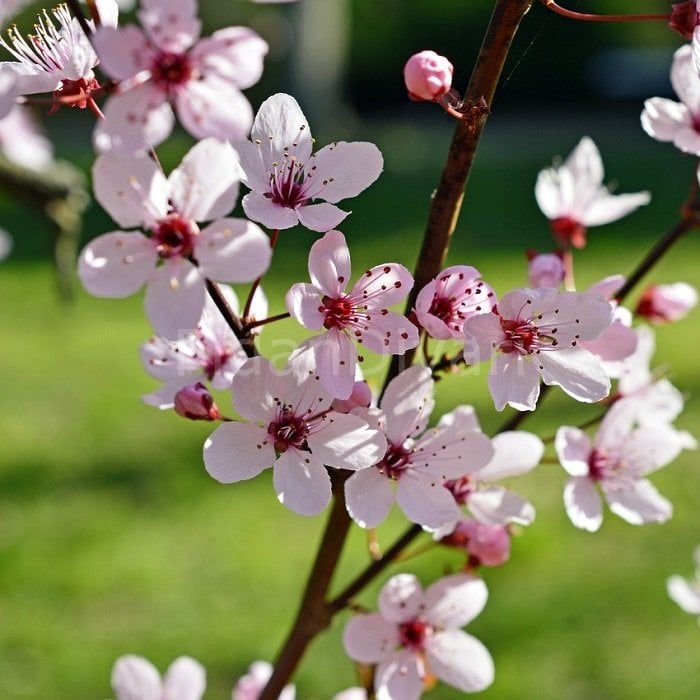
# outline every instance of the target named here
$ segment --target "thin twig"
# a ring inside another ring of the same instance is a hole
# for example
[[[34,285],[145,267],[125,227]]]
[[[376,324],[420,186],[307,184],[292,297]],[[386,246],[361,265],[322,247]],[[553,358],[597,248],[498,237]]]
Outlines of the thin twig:
[[[240,320],[233,311],[216,283],[209,279],[205,280],[207,291],[229,326],[238,339],[244,351],[249,358],[258,354],[252,338],[249,333],[245,332]]]
[[[542,0],[545,7],[560,15],[564,16],[568,18],[582,21],[613,22],[650,21],[670,21],[670,14],[649,14],[627,15],[605,15],[586,13],[570,10],[560,6],[553,0]]]

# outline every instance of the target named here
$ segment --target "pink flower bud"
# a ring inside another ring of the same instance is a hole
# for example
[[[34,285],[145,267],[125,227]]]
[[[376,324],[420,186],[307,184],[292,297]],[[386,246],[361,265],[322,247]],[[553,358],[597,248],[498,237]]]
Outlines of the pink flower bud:
[[[481,523],[475,520],[461,520],[453,532],[440,541],[444,544],[466,549],[472,562],[479,565],[493,567],[503,565],[510,557],[510,534],[507,527],[502,525],[490,525]]]
[[[431,50],[425,50],[411,56],[404,67],[404,78],[409,97],[417,101],[435,101],[447,93],[451,87],[453,71],[453,67],[449,60]]]
[[[700,22],[700,18],[697,9],[697,4],[696,0],[687,0],[683,2],[672,4],[672,10],[670,16],[669,27],[678,33],[687,40],[692,40],[695,28]]]
[[[216,405],[212,396],[205,385],[201,383],[196,384],[185,387],[177,392],[174,398],[174,409],[179,415],[192,420],[206,420],[210,421],[222,419],[222,417]]]
[[[564,265],[561,256],[554,253],[536,255],[530,260],[529,267],[529,285],[534,288],[543,287],[549,287],[558,288],[563,280],[565,272]]]
[[[673,322],[682,318],[697,304],[698,298],[696,290],[690,284],[679,282],[674,284],[649,286],[643,293],[636,309],[636,314],[653,323]]]

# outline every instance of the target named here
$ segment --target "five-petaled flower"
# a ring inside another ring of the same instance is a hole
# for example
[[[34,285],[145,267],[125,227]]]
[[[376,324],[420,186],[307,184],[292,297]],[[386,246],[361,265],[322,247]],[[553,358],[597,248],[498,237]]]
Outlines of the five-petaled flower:
[[[351,274],[350,254],[343,235],[338,231],[328,231],[322,238],[315,242],[310,251],[308,265],[311,283],[299,283],[292,286],[286,297],[287,307],[292,317],[307,328],[314,330],[326,329],[325,333],[310,339],[306,344],[313,350],[322,384],[335,398],[344,399],[349,397],[353,389],[358,355],[353,342],[380,354],[402,354],[419,343],[418,329],[405,317],[386,308],[404,300],[413,285],[413,278],[406,268],[396,262],[378,265],[366,271],[349,292],[345,291]]]
[[[379,150],[374,144],[366,142],[339,142],[328,145],[312,155],[313,140],[304,115],[295,98],[280,92],[263,101],[253,124],[250,141],[236,142],[235,146],[240,156],[241,179],[252,191],[243,198],[243,207],[247,216],[271,229],[287,229],[299,223],[312,231],[325,232],[334,228],[349,214],[334,205],[340,200],[356,196],[376,180],[383,169],[383,159]],[[312,203],[317,199],[325,200],[320,203]]]
[[[348,656],[361,663],[376,664],[374,687],[377,700],[416,700],[421,696],[425,686],[436,678],[465,692],[479,692],[493,683],[494,669],[492,657],[480,641],[460,629],[482,612],[488,597],[487,587],[481,579],[465,573],[443,577],[424,591],[416,577],[410,574],[397,574],[386,583],[379,594],[378,613],[358,615],[351,619],[344,631],[343,642]]]
[[[602,162],[598,149],[590,138],[584,136],[573,151],[561,165],[543,170],[539,173],[535,189],[536,200],[541,210],[549,220],[555,239],[563,249],[582,248],[586,245],[586,227],[606,224],[621,218],[650,201],[649,192],[614,195],[603,184],[604,175]]]
[[[206,296],[205,278],[227,283],[252,281],[267,269],[271,256],[270,240],[259,227],[244,219],[222,217],[233,208],[238,192],[235,153],[231,147],[212,139],[205,139],[194,146],[167,179],[154,161],[146,156],[121,157],[114,154],[103,154],[96,160],[93,170],[95,197],[119,225],[128,228],[142,226],[150,233],[117,231],[101,235],[87,245],[79,258],[79,274],[83,284],[90,293],[103,297],[127,297],[147,283],[146,312],[157,334],[174,339],[196,327],[202,313]],[[204,221],[214,221],[202,229],[197,224]]]
[[[232,387],[234,408],[247,422],[228,422],[218,428],[207,440],[204,447],[204,463],[209,474],[222,483],[231,483],[252,478],[273,465],[273,484],[280,502],[295,512],[305,515],[317,514],[325,508],[331,498],[331,482],[325,466],[353,470],[362,470],[376,463],[385,451],[386,442],[380,431],[370,428],[366,422],[355,415],[338,413],[331,410],[332,397],[323,389],[309,352],[301,351],[293,355],[284,371],[278,371],[265,358],[255,357],[246,362],[233,378]]]
[[[468,363],[482,362],[493,355],[492,369],[487,382],[497,410],[502,410],[507,404],[519,410],[534,410],[539,394],[541,377],[545,384],[560,386],[567,394],[582,402],[596,402],[608,395],[610,388],[610,379],[597,358],[581,346],[581,342],[596,338],[611,324],[613,317],[611,305],[602,295],[595,293],[560,292],[551,288],[516,290],[505,295],[493,313],[477,315],[466,322],[464,357]]]
[[[259,81],[268,45],[256,33],[246,27],[228,27],[217,31],[208,38],[200,39],[201,22],[196,16],[197,0],[141,0],[140,20],[144,30],[132,25],[123,28],[101,27],[94,38],[102,69],[113,79],[120,82],[117,93],[108,100],[104,109],[105,119],[98,123],[94,137],[96,149],[103,151],[114,149],[133,152],[157,145],[170,134],[174,124],[173,106],[185,129],[196,138],[215,137],[222,141],[245,138],[252,122],[252,108],[240,91]]]

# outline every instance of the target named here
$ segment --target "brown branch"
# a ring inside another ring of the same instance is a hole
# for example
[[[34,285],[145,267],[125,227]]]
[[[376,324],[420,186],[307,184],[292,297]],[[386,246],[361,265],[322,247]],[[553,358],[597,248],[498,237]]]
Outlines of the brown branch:
[[[572,19],[583,21],[610,22],[652,21],[669,21],[671,14],[649,14],[627,15],[604,15],[587,13],[583,13],[567,9],[559,5],[553,0],[542,0],[545,7],[562,16]]]
[[[240,320],[233,311],[216,283],[209,279],[205,279],[206,288],[209,295],[219,310],[234,334],[238,339],[244,351],[249,358],[256,356],[258,353],[250,333],[245,330]]]

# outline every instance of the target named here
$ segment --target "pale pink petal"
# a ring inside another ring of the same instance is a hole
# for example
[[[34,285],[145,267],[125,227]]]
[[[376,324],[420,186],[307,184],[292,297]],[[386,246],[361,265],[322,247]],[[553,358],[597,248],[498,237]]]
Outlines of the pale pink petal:
[[[544,452],[544,445],[537,435],[522,431],[507,431],[497,435],[491,440],[495,453],[493,457],[485,467],[479,470],[477,477],[481,481],[493,481],[527,473],[538,465]]]
[[[206,292],[199,270],[186,260],[170,259],[156,269],[147,286],[145,304],[147,316],[156,333],[167,338],[180,338],[184,334],[191,332],[198,324],[204,307]]]
[[[375,682],[376,700],[418,700],[423,692],[423,678],[418,666],[418,660],[412,651],[398,652],[391,658],[378,664],[375,674]]]
[[[270,229],[286,229],[295,226],[299,221],[296,210],[276,204],[271,200],[256,192],[251,192],[243,197],[242,203],[244,211],[247,217],[262,224]]]
[[[440,680],[465,692],[480,692],[493,684],[495,671],[492,657],[486,648],[479,640],[459,630],[448,629],[439,631],[430,640],[426,647],[428,669]]]
[[[672,600],[679,605],[682,610],[691,614],[700,615],[700,591],[697,587],[692,585],[682,577],[678,576],[672,576],[667,581],[667,593]]]
[[[98,120],[93,136],[93,143],[98,152],[115,151],[125,153],[132,153],[156,146],[166,139],[171,132],[174,124],[174,115],[164,93],[151,83],[146,83],[109,98],[103,107],[104,119]]]
[[[555,170],[549,168],[539,172],[536,182],[535,189],[535,195],[538,206],[543,213],[548,219],[553,220],[561,216],[563,209],[560,193],[559,179]]]
[[[602,160],[597,147],[590,137],[585,136],[581,139],[579,143],[565,161],[563,168],[571,173],[572,180],[575,184],[575,207],[571,214],[583,214],[582,208],[595,197],[602,183],[604,175]]]
[[[673,144],[683,152],[695,155],[700,154],[700,133],[691,125],[683,125],[676,133],[673,139]]]
[[[168,179],[171,199],[175,210],[184,216],[198,222],[209,221],[225,216],[233,209],[238,195],[237,156],[230,144],[210,138],[199,142],[187,153],[178,167],[172,171]]]
[[[320,198],[333,204],[343,199],[354,197],[364,190],[378,178],[383,168],[383,159],[380,151],[374,144],[366,142],[338,142],[326,146],[313,155],[312,162],[314,168],[311,177],[305,182],[307,195],[313,199]]]
[[[579,401],[590,403],[599,401],[607,396],[610,391],[610,379],[598,359],[592,354],[582,348],[574,347],[552,352],[539,354],[535,359],[535,363],[539,363],[539,367],[544,383],[559,386],[568,394]]]
[[[323,203],[300,205],[295,210],[299,220],[299,223],[309,230],[317,232],[325,232],[335,228],[348,216],[350,212],[346,212],[333,204],[322,202]]]
[[[301,515],[315,515],[321,512],[329,503],[331,496],[331,483],[327,472],[322,463],[315,455],[290,448],[275,461],[273,469],[273,485],[279,501],[288,508]]]
[[[413,278],[411,274],[404,266],[397,263],[389,263],[375,266],[363,273],[348,295],[356,299],[365,301],[370,309],[385,308],[401,302],[405,299],[413,286]]]
[[[378,609],[384,619],[396,624],[404,623],[414,619],[422,609],[424,597],[423,589],[417,577],[412,574],[403,573],[394,576],[382,587],[378,599]]]
[[[232,390],[234,406],[237,412],[242,416],[250,420],[268,423],[274,418],[278,404],[274,397],[284,397],[282,380],[267,358],[257,356],[246,361],[235,375],[232,382]]]
[[[478,616],[485,606],[488,598],[488,591],[484,582],[481,578],[465,573],[461,573],[441,578],[430,586],[425,592],[424,607],[425,618],[431,625],[442,628],[457,628],[462,627]]]
[[[667,521],[672,515],[673,508],[670,502],[658,493],[656,488],[646,478],[635,482],[628,488],[618,490],[607,488],[603,482],[603,493],[611,511],[629,523],[636,525],[641,525],[647,523],[662,523]]]
[[[202,23],[196,18],[197,6],[196,0],[140,0],[140,9],[138,16],[140,21],[152,40],[163,52],[181,53],[190,47],[199,37]]]
[[[211,74],[199,80],[190,80],[176,93],[175,100],[176,111],[183,126],[190,134],[199,139],[213,137],[222,141],[242,139],[248,134],[253,120],[253,111],[248,100],[240,91],[225,80]]]
[[[452,494],[442,483],[417,470],[408,470],[402,474],[397,487],[395,495],[396,502],[410,521],[432,529],[437,528],[460,517],[459,510]]]
[[[79,258],[78,273],[83,285],[91,294],[102,297],[119,298],[129,296],[137,292],[153,275],[158,257],[156,250],[151,241],[141,233],[130,233],[118,231],[101,235],[90,242],[83,250]]]
[[[608,363],[620,362],[634,353],[638,342],[638,337],[635,331],[617,319],[595,339],[586,341],[582,344],[585,350],[594,354],[602,361]]]
[[[525,359],[514,353],[499,354],[494,357],[488,380],[489,389],[497,411],[502,411],[506,404],[518,410],[534,410],[539,396],[540,389],[538,372],[535,366],[529,359]],[[471,319],[468,324],[476,319]]]
[[[470,365],[479,363],[489,359],[496,349],[505,338],[498,313],[485,313],[470,318],[465,322],[464,331],[466,337],[463,351],[465,362]]]
[[[654,139],[664,142],[673,141],[681,128],[686,127],[692,127],[692,115],[684,104],[665,98],[655,97],[647,99],[644,103],[644,109],[641,115],[641,125],[645,132]]]
[[[363,663],[378,663],[390,655],[399,643],[397,625],[384,619],[381,615],[375,613],[359,615],[352,617],[346,626],[343,635],[343,645],[348,656],[354,660]]]
[[[320,459],[323,463],[333,467],[352,470],[364,469],[378,463],[386,452],[386,441],[380,431],[370,429],[364,420],[352,414],[341,414],[332,412],[326,415],[321,428],[311,433],[308,438],[308,444],[314,455]]]
[[[350,253],[344,236],[340,231],[330,230],[321,238],[314,243],[310,249],[308,261],[308,268],[311,281],[323,294],[335,298],[341,295],[349,281],[351,270]]]
[[[190,53],[190,58],[195,66],[206,74],[214,73],[241,89],[250,87],[259,81],[263,71],[263,59],[268,51],[268,44],[249,28],[237,26],[220,29],[197,43]]]
[[[348,512],[355,522],[363,528],[375,528],[385,520],[394,502],[394,497],[390,479],[374,468],[360,470],[355,473],[346,481],[345,486],[346,505]]]
[[[436,427],[441,428],[448,427],[456,433],[461,435],[466,433],[475,432],[482,432],[475,409],[471,406],[465,405],[460,405],[448,413],[442,415]]]
[[[572,476],[578,477],[587,476],[589,472],[589,461],[593,448],[591,441],[587,434],[577,427],[563,426],[556,431],[555,446],[559,460],[565,470]]]
[[[161,680],[160,675],[154,666],[143,657],[132,655],[126,655],[117,659],[112,670],[111,683],[117,700],[161,700]]]
[[[92,40],[100,60],[100,69],[112,78],[119,81],[133,77],[138,73],[149,68],[154,57],[153,51],[141,29],[132,25],[118,29],[114,27],[102,25],[93,35]]]
[[[650,192],[644,191],[630,194],[612,194],[600,193],[586,210],[585,215],[582,219],[582,223],[588,226],[601,225],[615,221],[625,216],[640,207],[649,203],[651,199]]]
[[[197,661],[189,657],[181,656],[170,665],[163,679],[163,696],[165,700],[201,700],[206,688],[206,677],[204,667]]]
[[[432,396],[434,384],[429,368],[423,366],[415,365],[402,372],[390,382],[384,394],[381,405],[385,417],[386,425],[385,432],[389,441],[401,445],[408,437],[419,434],[425,429],[434,405],[434,400]]]
[[[102,154],[96,159],[92,171],[95,198],[113,219],[122,227],[129,228],[141,226],[150,227],[168,214],[168,206],[169,190],[167,181],[155,162],[147,156],[133,156],[129,157],[111,154]]]
[[[174,403],[175,395],[182,389],[193,384],[194,380],[192,376],[184,376],[171,379],[159,389],[153,392],[141,396],[142,401],[146,404],[162,410],[168,410],[174,408]]]
[[[670,75],[673,88],[680,99],[693,113],[700,113],[700,78],[692,60],[692,45],[686,44],[675,51]]]
[[[491,487],[473,492],[468,499],[468,507],[473,516],[482,523],[493,525],[505,525],[512,522],[524,525],[529,525],[534,521],[535,515],[534,507],[517,494],[502,487]]]
[[[298,283],[293,285],[287,293],[285,299],[286,307],[290,314],[295,320],[308,329],[313,330],[318,330],[323,328],[325,319],[325,311],[319,310],[324,308],[322,302],[322,295],[314,285],[305,283]]]
[[[572,477],[567,481],[564,491],[564,502],[567,514],[574,525],[578,528],[593,532],[597,531],[600,527],[603,519],[602,500],[593,482],[586,477]]]
[[[214,222],[201,231],[195,242],[194,254],[203,275],[220,282],[233,283],[252,281],[262,275],[268,268],[272,254],[269,239],[257,225],[244,219],[230,218],[223,218]]]
[[[234,483],[253,478],[275,462],[275,452],[266,430],[252,423],[225,422],[205,441],[203,455],[206,470],[213,478],[222,483]]]
[[[357,354],[353,343],[344,332],[337,329],[332,328],[325,333],[306,342],[313,348],[318,372],[322,385],[334,398],[345,399],[349,397],[354,387],[357,359]]]
[[[364,325],[358,337],[358,343],[370,350],[379,354],[392,354],[403,355],[408,350],[417,346],[419,341],[419,332],[415,325],[401,314],[384,309],[372,311],[364,317],[360,316],[360,322],[364,321]]]
[[[459,478],[482,468],[492,458],[494,451],[491,442],[488,437],[480,432],[469,432],[463,433],[457,429],[445,427],[441,429],[428,432],[414,443],[411,461],[412,465],[423,470],[432,477],[443,481],[449,479]]]
[[[603,278],[589,287],[587,291],[589,293],[596,293],[600,294],[608,300],[612,299],[617,291],[622,287],[626,280],[625,276],[618,274],[613,274]]]

